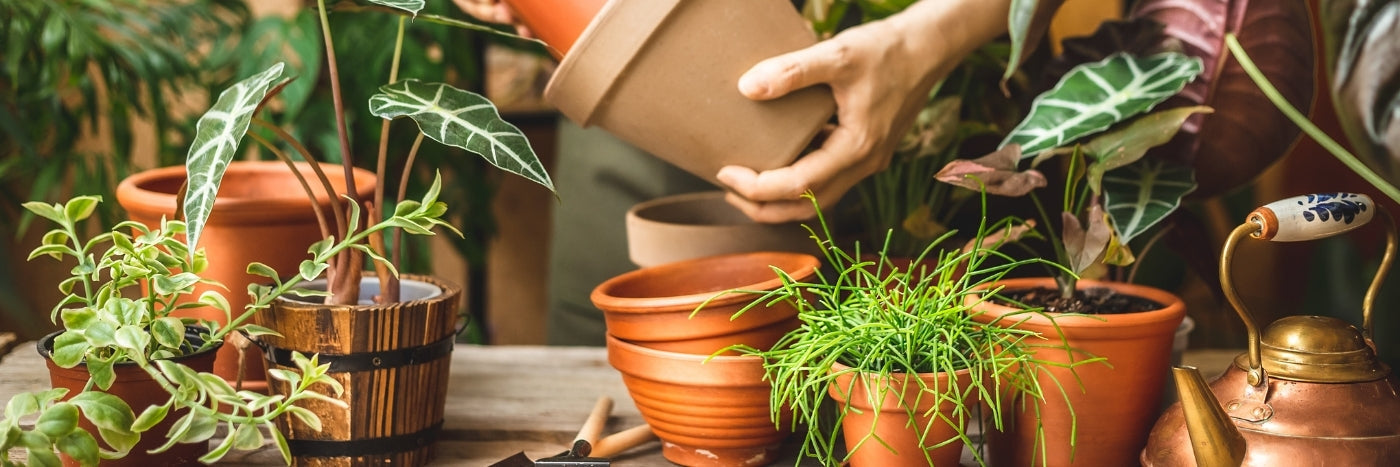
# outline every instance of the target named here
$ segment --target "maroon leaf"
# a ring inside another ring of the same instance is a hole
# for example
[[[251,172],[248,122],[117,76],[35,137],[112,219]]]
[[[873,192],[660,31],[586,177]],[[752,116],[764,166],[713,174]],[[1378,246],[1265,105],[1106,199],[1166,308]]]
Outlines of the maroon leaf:
[[[1033,169],[1022,172],[1015,170],[1021,155],[1019,145],[1011,144],[997,151],[974,160],[954,160],[943,167],[934,177],[938,181],[986,193],[1011,197],[1022,196],[1035,189],[1046,185],[1046,180],[1041,173]]]
[[[1217,109],[1214,114],[1194,116],[1183,125],[1181,133],[1172,142],[1151,151],[1149,155],[1178,158],[1194,165],[1200,187],[1192,196],[1207,197],[1227,191],[1252,179],[1283,155],[1296,139],[1299,130],[1266,99],[1224,47],[1223,38],[1227,32],[1235,33],[1265,74],[1291,103],[1306,113],[1311,107],[1314,83],[1312,37],[1307,7],[1303,1],[1251,0],[1145,0],[1136,4],[1131,17],[1152,19],[1164,24],[1168,40],[1179,41],[1185,53],[1203,59],[1205,70],[1197,81],[1190,84],[1177,96],[1163,104],[1164,108],[1192,105],[1207,105]]]
[[[1090,207],[1086,215],[1089,220],[1087,229],[1081,225],[1078,219],[1072,212],[1062,212],[1062,240],[1071,264],[1067,265],[1077,274],[1086,270],[1095,264],[1100,256],[1108,246],[1112,236],[1112,230],[1101,207],[1095,204]]]

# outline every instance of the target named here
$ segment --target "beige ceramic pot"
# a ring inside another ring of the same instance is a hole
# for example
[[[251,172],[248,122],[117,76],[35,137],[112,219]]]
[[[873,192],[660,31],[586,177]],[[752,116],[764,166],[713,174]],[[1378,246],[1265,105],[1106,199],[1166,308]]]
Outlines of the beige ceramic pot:
[[[966,432],[968,417],[974,416],[979,401],[974,399],[962,403],[970,409],[961,414],[955,414],[957,403],[953,401],[938,401],[938,396],[951,384],[957,384],[957,393],[965,393],[972,380],[968,369],[952,373],[921,373],[915,376],[924,382],[922,387],[907,374],[900,374],[884,379],[859,372],[847,372],[838,375],[828,389],[828,394],[839,403],[850,408],[842,421],[842,429],[851,465],[855,467],[938,466],[959,466],[964,445],[957,433]],[[833,373],[840,373],[850,367],[838,363],[833,366]],[[950,424],[949,420],[958,420],[957,426]]]
[[[619,371],[639,412],[662,441],[663,456],[672,462],[687,466],[713,466],[717,467],[766,465],[774,461],[787,432],[778,430],[770,417],[769,401],[771,386],[765,379],[762,359],[755,356],[722,356],[714,357],[661,351],[626,342],[610,334],[607,338],[608,360]]]
[[[250,282],[266,280],[246,273],[246,266],[253,262],[265,263],[284,275],[293,275],[303,260],[308,259],[307,247],[323,238],[309,199],[289,168],[283,162],[258,162],[236,161],[228,166],[200,244],[206,251],[209,267],[201,276],[223,283],[228,289],[215,289],[203,284],[197,287],[195,298],[207,290],[217,290],[225,296],[233,312],[240,313],[251,300],[245,291]],[[163,218],[178,219],[176,198],[186,178],[184,166],[174,166],[140,172],[123,180],[116,189],[117,200],[127,212],[129,219],[156,227]],[[237,348],[229,344],[221,349],[215,363],[215,373],[229,380],[235,380],[239,372]],[[357,193],[364,199],[372,196],[376,178],[372,172],[356,169]],[[248,349],[252,354],[245,357],[244,379],[262,380],[263,370],[255,347]],[[320,164],[338,193],[345,193],[342,166],[333,164]],[[223,314],[207,307],[192,312],[176,311],[175,315],[192,316],[223,322]],[[312,183],[317,200],[328,213],[331,199],[317,183]],[[298,165],[302,175],[315,180],[314,172],[305,163]],[[265,381],[248,387],[259,389],[265,386]]]
[[[768,224],[755,222],[724,200],[724,191],[711,191],[676,195],[659,198],[634,205],[625,215],[629,257],[637,266],[648,267],[671,262],[716,255],[757,251],[787,251],[814,254],[818,253],[815,242],[810,238],[810,233],[799,223]]]
[[[609,279],[595,288],[590,297],[595,306],[603,310],[608,333],[636,344],[671,351],[706,355],[730,345],[743,344],[762,349],[769,348],[788,331],[799,326],[796,309],[784,301],[771,306],[757,305],[737,317],[733,317],[740,309],[760,298],[758,294],[741,292],[722,293],[732,289],[755,291],[773,290],[781,285],[781,280],[772,268],[777,267],[799,282],[810,278],[819,264],[817,257],[799,253],[771,252],[753,252],[694,259],[635,270]]]
[[[834,101],[827,87],[810,87],[770,101],[754,102],[738,93],[738,78],[758,61],[813,45],[817,40],[789,0],[612,0],[603,8],[560,65],[545,90],[545,98],[570,119],[584,127],[596,125],[646,151],[713,183],[720,167],[739,164],[760,171],[784,166],[793,161],[834,113]]]
[[[1040,382],[1047,401],[1037,404],[1044,427],[1044,459],[1035,440],[1036,409],[1017,411],[1003,431],[987,430],[989,456],[994,466],[1055,465],[1111,466],[1135,465],[1161,408],[1165,380],[1169,369],[1174,335],[1186,312],[1183,302],[1173,294],[1151,287],[1120,283],[1080,280],[1078,288],[1106,287],[1120,293],[1147,299],[1162,305],[1160,309],[1145,312],[1088,316],[1062,316],[1048,312],[1065,337],[1062,341],[1046,315],[1020,313],[1020,309],[985,302],[974,307],[974,320],[1039,332],[1049,340],[1036,343],[1044,346],[1034,354],[1039,359],[1062,363],[1087,360],[1091,356],[1104,357],[1108,364],[1090,363],[1077,366],[1073,371],[1052,365],[1045,366]],[[991,285],[1009,290],[1055,287],[1053,278],[1003,280]],[[1070,447],[1072,429],[1077,431],[1073,454]],[[1061,397],[1056,381],[1065,388],[1065,397]],[[1064,351],[1062,342],[1073,348],[1075,352]],[[1071,426],[1071,408],[1077,425]],[[969,297],[969,304],[978,298]]]

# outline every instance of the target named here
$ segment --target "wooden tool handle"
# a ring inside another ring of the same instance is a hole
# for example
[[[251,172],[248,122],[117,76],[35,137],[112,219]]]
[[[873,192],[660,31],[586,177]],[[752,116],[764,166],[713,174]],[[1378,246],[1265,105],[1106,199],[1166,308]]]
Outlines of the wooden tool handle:
[[[658,439],[647,423],[607,436],[597,441],[594,445],[590,457],[608,458],[650,441]]]
[[[600,396],[587,419],[575,438],[575,440],[583,440],[587,441],[591,444],[595,444],[598,440],[605,426],[613,405],[612,399],[605,395]]]

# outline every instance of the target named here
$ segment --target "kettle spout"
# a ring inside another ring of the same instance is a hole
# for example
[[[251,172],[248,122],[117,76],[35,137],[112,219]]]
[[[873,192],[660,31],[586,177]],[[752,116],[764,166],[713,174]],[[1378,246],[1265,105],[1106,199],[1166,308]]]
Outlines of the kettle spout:
[[[1244,459],[1246,448],[1245,440],[1222,407],[1197,369],[1189,366],[1175,366],[1172,370],[1194,454],[1198,467],[1236,467],[1241,465]]]

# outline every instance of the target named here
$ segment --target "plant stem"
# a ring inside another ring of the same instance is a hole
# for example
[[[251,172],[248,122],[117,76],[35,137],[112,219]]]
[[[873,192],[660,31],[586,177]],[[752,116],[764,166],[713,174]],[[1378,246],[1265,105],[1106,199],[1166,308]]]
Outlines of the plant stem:
[[[323,211],[319,203],[315,201],[315,196],[309,183],[296,168],[294,161],[279,148],[264,138],[254,133],[249,132],[248,136],[266,148],[286,164],[302,187],[308,198],[312,200],[311,205],[323,238],[335,235],[328,225]]]
[[[1226,45],[1248,75],[1266,96],[1280,111],[1320,145],[1355,173],[1396,202],[1400,204],[1400,190],[1373,171],[1338,143],[1327,135],[1287,101],[1262,73],[1247,54],[1232,32],[1225,36]]]
[[[324,0],[317,0],[319,17],[321,24],[337,125],[336,126],[339,142],[347,194],[352,202],[358,206],[362,203],[355,188],[353,154],[350,148],[348,138],[348,128],[345,117],[345,108],[339,78],[333,39]],[[353,303],[357,300],[360,274],[360,265],[353,261],[353,257],[334,262],[328,286],[332,291],[331,303]],[[332,199],[333,204],[339,200]]]
[[[391,120],[385,118],[381,124],[381,129],[377,159],[376,174],[379,181],[375,187],[374,201],[369,207],[367,217],[376,221],[382,220],[385,202],[384,189],[384,181],[387,177],[387,155]],[[385,274],[385,268],[376,261],[375,266],[380,287],[379,303],[396,303],[400,295],[398,278],[391,274]],[[391,84],[397,81],[405,33],[407,17],[399,16],[394,50],[388,82]],[[394,235],[392,266],[397,270],[402,246],[397,241],[399,237],[399,229],[393,229]],[[386,255],[386,247],[381,236],[371,237],[370,246],[381,258]],[[403,193],[407,179],[408,169],[404,169],[404,178],[399,188],[401,194],[398,199],[399,204],[403,201]],[[418,137],[420,142],[423,136],[420,131]]]
[[[406,198],[407,187],[411,173],[411,169],[421,145],[425,138],[423,133],[419,132],[413,143],[407,156],[400,182],[396,199],[398,203],[403,203]],[[393,229],[393,241],[394,249],[392,253],[391,263],[395,269],[399,268],[401,264],[402,250],[405,248],[401,242],[402,234],[402,229]]]

